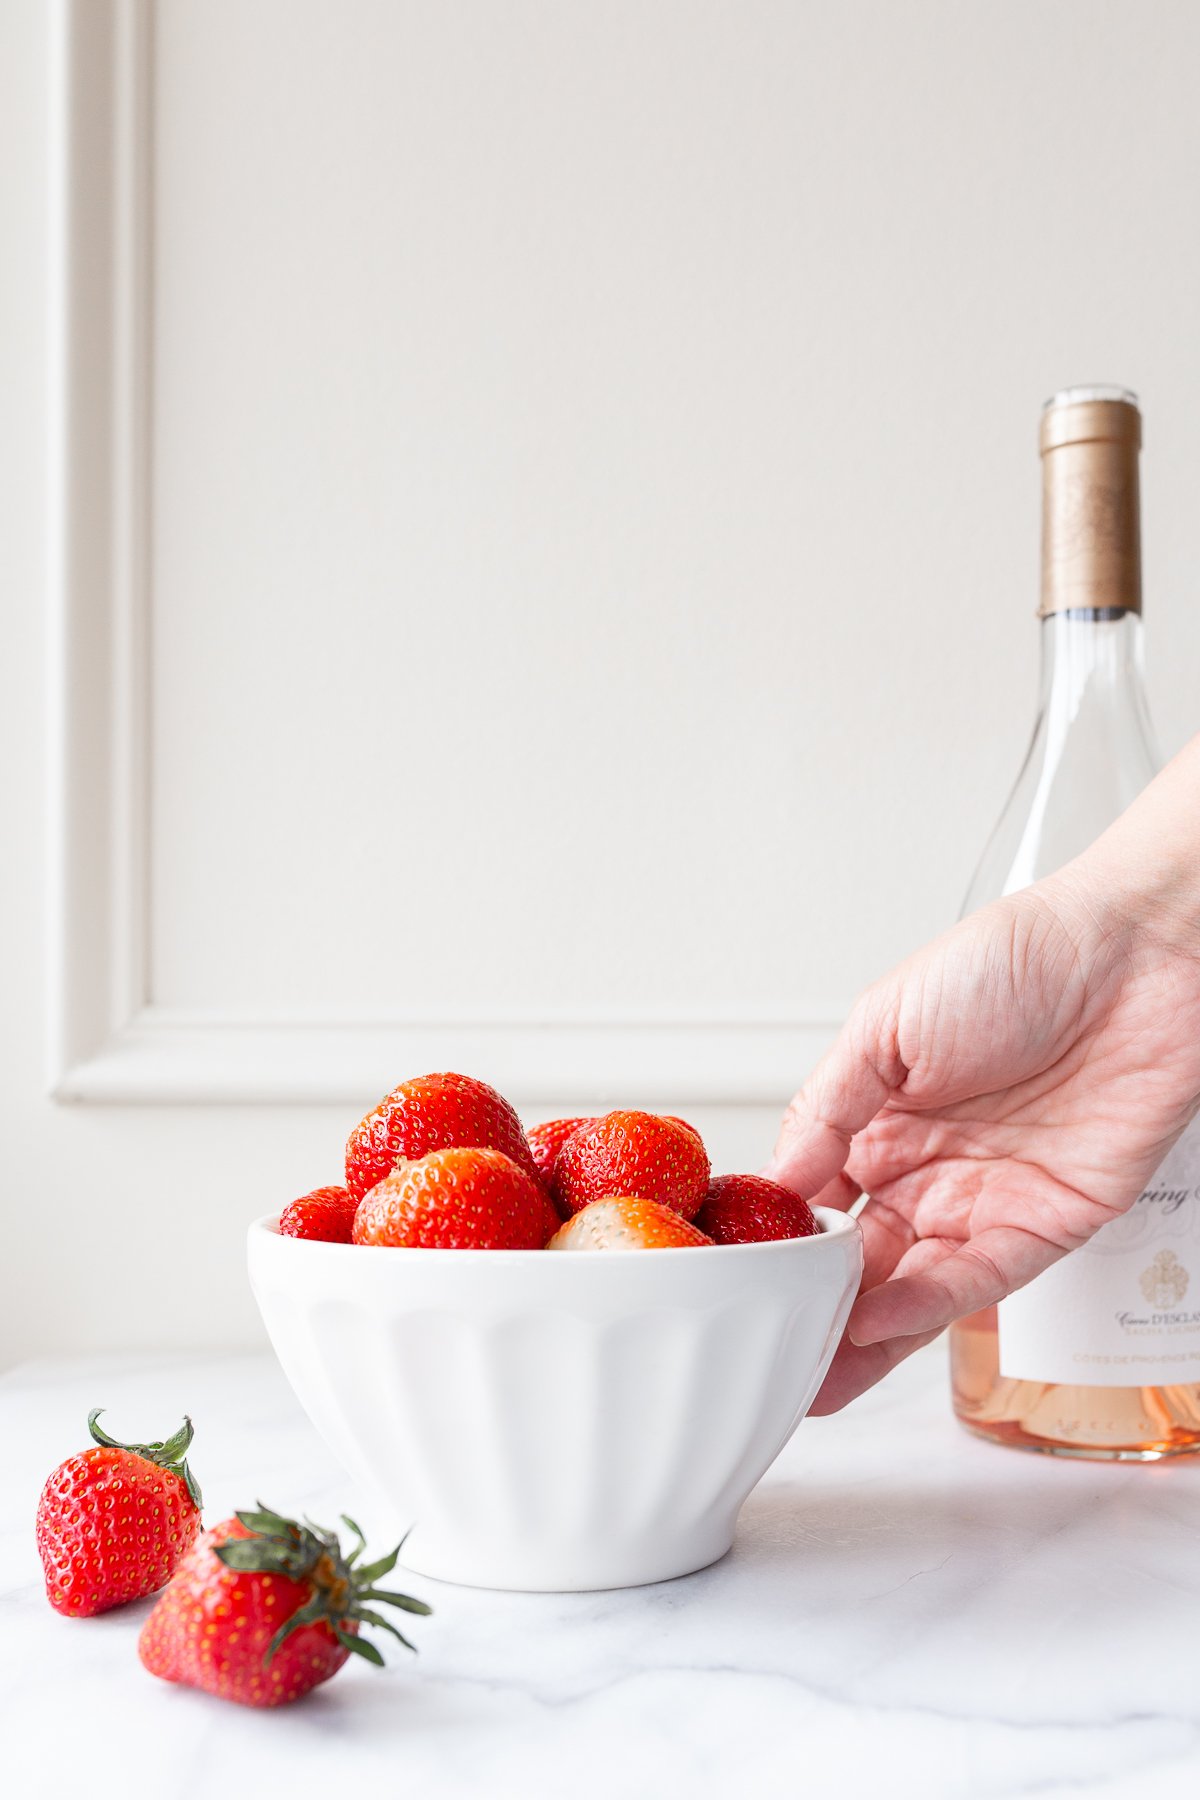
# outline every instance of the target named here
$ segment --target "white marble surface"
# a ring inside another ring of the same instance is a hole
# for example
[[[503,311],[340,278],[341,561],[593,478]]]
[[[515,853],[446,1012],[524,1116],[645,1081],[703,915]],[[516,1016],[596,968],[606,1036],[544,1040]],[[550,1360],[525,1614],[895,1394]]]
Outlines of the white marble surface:
[[[420,1657],[395,1656],[383,1675],[357,1662],[301,1705],[259,1715],[157,1682],[139,1667],[134,1642],[148,1603],[89,1622],[61,1621],[45,1604],[33,1540],[33,1511],[44,1474],[79,1442],[88,1406],[106,1404],[114,1431],[163,1431],[187,1408],[198,1424],[195,1455],[212,1521],[257,1498],[328,1521],[359,1502],[297,1409],[269,1359],[31,1365],[0,1378],[0,1713],[0,1771],[11,1796],[125,1795],[132,1765],[157,1772],[173,1800],[215,1800],[228,1794],[414,1793],[424,1800],[537,1800],[561,1789],[573,1800],[724,1795],[815,1800],[963,1800],[1016,1795],[1195,1796],[1200,1790],[1200,1462],[1128,1468],[1052,1462],[996,1449],[965,1436],[948,1417],[941,1354],[935,1349],[841,1417],[806,1423],[745,1508],[734,1553],[708,1572],[659,1587],[584,1596],[516,1596],[408,1582],[437,1608],[419,1627]]]

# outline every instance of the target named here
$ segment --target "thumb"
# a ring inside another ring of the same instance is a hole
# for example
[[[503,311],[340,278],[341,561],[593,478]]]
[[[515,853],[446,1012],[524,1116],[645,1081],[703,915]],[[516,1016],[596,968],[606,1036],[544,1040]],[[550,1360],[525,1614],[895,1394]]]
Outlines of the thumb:
[[[873,994],[858,1004],[840,1035],[788,1106],[766,1175],[808,1198],[819,1194],[844,1168],[853,1137],[872,1120],[908,1077],[897,1050],[893,1007],[884,1006]]]

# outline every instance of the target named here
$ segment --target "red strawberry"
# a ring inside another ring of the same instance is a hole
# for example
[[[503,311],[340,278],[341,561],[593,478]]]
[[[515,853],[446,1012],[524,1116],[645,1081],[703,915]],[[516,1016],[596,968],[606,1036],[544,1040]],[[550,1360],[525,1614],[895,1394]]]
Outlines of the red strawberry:
[[[627,1196],[607,1196],[591,1202],[559,1229],[546,1247],[551,1250],[578,1251],[648,1249],[710,1245],[712,1240],[671,1208],[652,1200]]]
[[[634,1111],[617,1111],[597,1119],[571,1136],[559,1152],[553,1175],[553,1192],[560,1211],[566,1217],[599,1198],[610,1195],[634,1195],[662,1202],[690,1220],[703,1200],[709,1176],[709,1160],[696,1132],[678,1122],[656,1115]]]
[[[678,1124],[693,1135],[703,1145],[703,1140],[699,1131],[687,1121],[675,1115],[663,1115],[673,1123]]]
[[[820,1228],[807,1202],[779,1184],[761,1176],[733,1174],[714,1178],[710,1183],[704,1203],[696,1217],[696,1223],[718,1244],[744,1243],[819,1235]]]
[[[354,1243],[366,1245],[435,1248],[541,1249],[560,1220],[540,1183],[497,1150],[455,1147],[435,1151],[416,1161],[402,1163],[361,1201],[354,1222]]]
[[[379,1666],[384,1661],[377,1647],[358,1633],[363,1622],[388,1630],[410,1649],[412,1645],[373,1607],[386,1603],[423,1616],[432,1610],[421,1601],[373,1585],[395,1566],[399,1550],[366,1567],[355,1566],[364,1546],[361,1532],[348,1518],[343,1521],[359,1540],[354,1551],[344,1558],[337,1536],[260,1508],[240,1513],[204,1534],[156,1604],[143,1629],[138,1645],[141,1661],[152,1674],[254,1707],[265,1708],[292,1702],[339,1671],[352,1651]]]
[[[324,1186],[290,1202],[280,1214],[278,1229],[281,1235],[330,1242],[351,1243],[356,1203],[344,1186]]]
[[[48,1477],[38,1504],[35,1532],[50,1604],[57,1612],[77,1618],[88,1617],[153,1593],[166,1584],[200,1533],[201,1495],[185,1459],[194,1432],[189,1418],[172,1437],[161,1443],[124,1445],[109,1437],[96,1423],[102,1409],[93,1409],[87,1423],[95,1446],[66,1460]]]
[[[544,1182],[549,1186],[555,1161],[563,1144],[577,1130],[584,1126],[595,1122],[594,1117],[583,1117],[554,1119],[535,1126],[527,1131],[527,1139],[538,1171]]]
[[[517,1114],[496,1090],[477,1080],[451,1072],[418,1077],[402,1083],[384,1098],[351,1132],[346,1149],[346,1186],[356,1202],[393,1170],[399,1159],[416,1160],[437,1149],[452,1147],[489,1148],[501,1151],[534,1177],[538,1171]]]

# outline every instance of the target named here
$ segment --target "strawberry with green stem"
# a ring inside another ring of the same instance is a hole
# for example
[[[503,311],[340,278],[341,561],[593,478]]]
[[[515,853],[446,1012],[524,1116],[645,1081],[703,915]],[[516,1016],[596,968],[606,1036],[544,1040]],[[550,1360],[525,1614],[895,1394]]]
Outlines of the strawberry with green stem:
[[[194,1431],[189,1417],[172,1436],[161,1442],[124,1444],[108,1435],[97,1423],[103,1409],[95,1407],[87,1418],[92,1447],[65,1460],[46,1480],[36,1512],[36,1539],[51,1607],[69,1617],[86,1618],[153,1593],[166,1584],[200,1533],[201,1493],[186,1459]]]
[[[378,1666],[384,1662],[377,1645],[361,1635],[362,1624],[388,1631],[409,1649],[414,1647],[376,1607],[384,1605],[425,1616],[432,1610],[423,1602],[377,1585],[395,1567],[402,1545],[375,1562],[359,1565],[366,1544],[359,1526],[343,1515],[343,1521],[357,1542],[346,1556],[336,1535],[306,1521],[302,1525],[260,1505],[257,1510],[241,1512],[204,1535],[157,1603],[141,1634],[139,1656],[150,1673],[256,1708],[288,1704],[336,1673],[353,1653]]]

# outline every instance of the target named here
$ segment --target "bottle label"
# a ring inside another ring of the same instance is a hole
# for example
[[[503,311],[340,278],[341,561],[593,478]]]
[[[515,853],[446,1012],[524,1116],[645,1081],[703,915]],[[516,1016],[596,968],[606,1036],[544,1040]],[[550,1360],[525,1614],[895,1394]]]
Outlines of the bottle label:
[[[1199,1118],[1186,1130],[1130,1211],[998,1306],[998,1354],[1001,1377],[1076,1386],[1133,1387],[1200,1383],[1200,1122]]]

